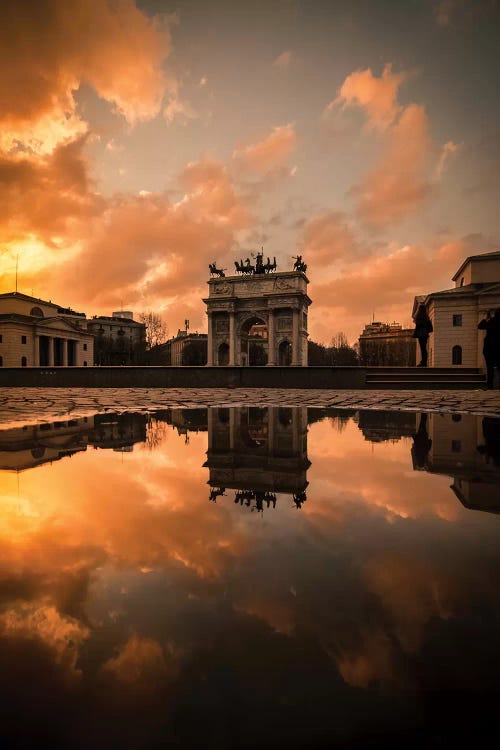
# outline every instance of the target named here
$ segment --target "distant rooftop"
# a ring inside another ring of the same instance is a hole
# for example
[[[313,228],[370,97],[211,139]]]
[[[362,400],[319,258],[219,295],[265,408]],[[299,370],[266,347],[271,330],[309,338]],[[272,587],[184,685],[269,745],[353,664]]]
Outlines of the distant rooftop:
[[[62,307],[50,300],[45,300],[38,298],[19,292],[14,291],[0,294],[0,299],[10,297],[36,303],[50,306],[57,309],[57,313],[64,315],[72,315],[86,318],[86,313],[75,312],[72,308]]]

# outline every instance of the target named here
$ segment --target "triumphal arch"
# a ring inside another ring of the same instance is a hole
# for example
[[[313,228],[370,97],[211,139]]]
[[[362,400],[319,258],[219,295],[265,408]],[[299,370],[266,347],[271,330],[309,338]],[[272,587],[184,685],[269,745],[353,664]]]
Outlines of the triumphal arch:
[[[223,269],[218,269],[215,263],[210,264],[209,297],[203,300],[207,304],[208,324],[208,347],[207,366],[307,366],[308,308],[312,301],[307,294],[308,279],[306,273],[307,267],[298,255],[292,270],[283,272],[276,272],[276,261],[264,263],[263,254],[258,253],[253,264],[248,257],[245,262],[235,262],[236,275],[226,276]]]

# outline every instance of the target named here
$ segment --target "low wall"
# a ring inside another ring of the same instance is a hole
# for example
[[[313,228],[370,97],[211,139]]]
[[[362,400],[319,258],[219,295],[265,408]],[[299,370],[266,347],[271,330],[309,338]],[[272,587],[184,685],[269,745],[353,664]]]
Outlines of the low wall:
[[[358,367],[164,367],[125,367],[108,367],[0,368],[0,387],[70,387],[121,388],[219,388],[230,387],[253,388],[278,388],[357,389],[365,387],[366,377],[366,369]]]

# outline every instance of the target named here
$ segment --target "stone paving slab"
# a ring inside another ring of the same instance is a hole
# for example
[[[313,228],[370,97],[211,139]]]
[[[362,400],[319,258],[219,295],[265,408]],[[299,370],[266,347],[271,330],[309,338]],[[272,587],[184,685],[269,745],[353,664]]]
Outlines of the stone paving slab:
[[[121,413],[127,412],[148,413],[167,408],[187,408],[252,405],[261,406],[297,406],[384,410],[440,412],[496,416],[500,417],[500,390],[441,390],[437,391],[417,390],[310,390],[282,389],[144,389],[120,389],[0,388],[0,428],[53,421],[63,418],[77,418],[106,412]]]

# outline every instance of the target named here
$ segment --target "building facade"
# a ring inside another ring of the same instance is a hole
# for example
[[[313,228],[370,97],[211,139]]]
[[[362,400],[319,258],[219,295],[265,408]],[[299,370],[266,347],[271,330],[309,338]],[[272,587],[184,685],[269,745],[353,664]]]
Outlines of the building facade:
[[[359,355],[362,366],[416,366],[416,341],[413,337],[413,329],[404,328],[398,323],[387,324],[379,322],[373,322],[366,325],[359,339]]]
[[[79,313],[51,302],[32,297],[18,292],[0,294],[0,366],[6,367],[57,366],[91,366],[93,362],[94,337],[87,327],[88,322],[84,313]]]
[[[166,342],[156,347],[156,351],[158,363],[169,366],[203,366],[207,364],[207,347],[208,335],[195,332],[191,333],[187,330],[179,329],[177,335]]]
[[[452,278],[456,287],[414,298],[413,317],[420,302],[425,302],[433,327],[428,344],[429,366],[438,367],[460,366],[473,367],[485,367],[482,353],[483,341],[485,333],[477,328],[479,322],[485,317],[486,313],[500,307],[500,251],[468,257]]]
[[[303,366],[307,366],[308,310],[311,301],[307,294],[308,279],[302,271],[245,276],[234,276],[209,280],[209,297],[203,300],[207,306],[208,322],[208,348],[207,365],[252,366]]]
[[[127,365],[142,364],[145,348],[145,325],[134,320],[132,312],[126,311],[114,312],[111,316],[95,316],[88,321],[88,330],[95,336],[94,355],[94,365]]]

